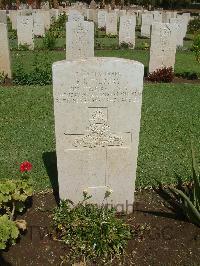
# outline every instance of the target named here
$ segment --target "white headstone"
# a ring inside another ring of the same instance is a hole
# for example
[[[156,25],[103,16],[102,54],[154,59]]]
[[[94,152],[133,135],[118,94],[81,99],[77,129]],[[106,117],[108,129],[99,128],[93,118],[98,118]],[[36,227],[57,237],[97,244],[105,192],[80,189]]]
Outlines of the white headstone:
[[[107,27],[106,26],[106,17],[107,11],[105,10],[99,10],[98,13],[98,27],[99,29]]]
[[[59,192],[61,199],[69,199],[76,203],[82,199],[83,191],[87,191],[89,195],[92,195],[91,202],[101,204],[103,200],[106,191],[112,191],[110,198],[108,198],[108,204],[121,208],[117,210],[131,212],[134,196],[138,149],[141,111],[144,67],[141,63],[131,60],[115,58],[91,58],[83,60],[64,61],[53,63],[53,77],[54,105],[56,140],[57,164],[58,170]]]
[[[9,78],[11,78],[11,74],[10,57],[9,45],[7,29],[7,24],[3,23],[0,23],[0,73],[4,72],[5,75],[8,75]]]
[[[109,35],[117,35],[117,14],[114,12],[110,12],[112,13],[107,13],[106,18],[106,34]]]
[[[40,12],[35,12],[37,13],[33,13],[34,27],[34,35],[36,36],[40,36],[44,37],[45,35],[45,27],[44,18],[41,14]]]
[[[5,23],[6,25],[7,21],[7,16],[6,11],[2,10],[0,10],[0,23]]]
[[[176,44],[178,48],[178,46],[182,47],[183,45],[184,34],[185,34],[183,23],[184,23],[182,18],[171,18],[170,21],[171,24],[174,24],[174,26],[176,29]]]
[[[157,22],[162,23],[162,14],[158,11],[154,11],[152,12],[153,16],[153,22]]]
[[[68,60],[79,59],[77,58],[93,57],[94,55],[94,23],[92,22],[82,21],[84,22],[67,22],[66,25],[66,57]]]
[[[50,29],[51,21],[50,11],[48,10],[41,10],[39,11],[41,15],[42,17],[43,15],[44,26],[45,24],[45,29],[48,30]]]
[[[120,19],[119,37],[119,45],[123,43],[129,44],[130,47],[134,48],[135,46],[135,33],[136,21],[136,17],[134,16],[121,16]]]
[[[17,30],[17,17],[18,13],[17,10],[10,10],[9,12],[9,16],[12,24],[12,28],[13,30]]]
[[[149,71],[150,73],[158,69],[160,69],[166,67],[170,67],[174,68],[175,61],[176,47],[176,30],[174,24],[166,23],[153,23],[152,25],[151,42],[150,54]]]
[[[59,16],[59,9],[51,9],[50,11],[51,21],[53,22],[57,20]]]
[[[34,49],[34,41],[33,24],[33,16],[18,16],[17,19],[17,29],[18,45],[28,45],[29,49],[32,50]]]
[[[84,21],[84,16],[82,15],[81,14],[79,11],[75,10],[70,10],[69,13],[68,18],[68,22],[72,22],[75,21],[79,22]]]
[[[153,22],[153,14],[149,13],[146,13],[142,14],[142,21],[141,32],[141,36],[142,36],[150,38],[151,32],[151,26]]]

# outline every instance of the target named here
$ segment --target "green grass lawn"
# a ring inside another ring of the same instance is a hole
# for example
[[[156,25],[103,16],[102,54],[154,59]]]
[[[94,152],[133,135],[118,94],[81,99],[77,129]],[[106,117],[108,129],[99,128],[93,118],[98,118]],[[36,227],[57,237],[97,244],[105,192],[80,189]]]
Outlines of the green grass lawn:
[[[42,64],[46,61],[48,62],[49,68],[51,68],[52,63],[61,60],[65,60],[65,51],[14,51],[10,54],[12,54],[12,66],[14,73],[18,64],[23,65],[26,71],[30,71],[34,63],[36,56],[38,61]],[[95,50],[95,56],[112,57],[118,57],[125,58],[138,61],[143,63],[147,69],[148,65],[149,57],[149,51],[139,50]],[[196,62],[195,57],[193,52],[189,51],[177,51],[176,56],[175,73],[183,73],[187,71],[192,72],[196,72],[200,78],[200,65]]]
[[[169,183],[176,181],[176,175],[180,175],[183,179],[187,179],[191,172],[190,135],[191,129],[195,144],[195,148],[197,152],[200,148],[200,137],[199,133],[200,125],[200,85],[178,84],[147,84],[144,88],[142,114],[137,179],[137,186],[145,187],[155,184],[157,180]],[[0,117],[1,130],[0,139],[0,161],[1,165],[0,178],[14,178],[20,175],[18,171],[20,162],[28,159],[33,165],[33,170],[32,174],[35,184],[35,189],[44,189],[51,186],[47,172],[44,163],[44,159],[51,166],[50,173],[54,172],[55,161],[52,156],[55,148],[52,86],[47,86],[41,87],[37,86],[19,87],[10,88],[0,87],[1,100],[0,109],[1,116]],[[199,153],[197,158],[200,159]]]

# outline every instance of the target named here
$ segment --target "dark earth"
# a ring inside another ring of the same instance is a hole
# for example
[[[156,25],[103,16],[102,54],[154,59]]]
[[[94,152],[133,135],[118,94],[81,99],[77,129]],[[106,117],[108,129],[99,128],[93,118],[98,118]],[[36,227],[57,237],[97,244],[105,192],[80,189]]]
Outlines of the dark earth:
[[[160,197],[158,192],[145,190],[136,193],[136,196],[133,214],[127,216],[127,221],[133,228],[142,227],[144,228],[134,239],[130,240],[126,249],[126,254],[121,262],[114,265],[135,265],[139,266],[152,265],[200,265],[200,228],[188,222],[180,215],[172,211],[169,204]],[[56,200],[52,192],[47,193],[41,193],[34,195],[31,206],[22,217],[28,222],[28,229],[15,246],[10,247],[7,251],[2,252],[0,259],[0,266],[21,266],[38,265],[42,266],[53,265],[72,265],[72,263],[67,264],[62,261],[62,257],[66,255],[68,251],[68,247],[59,241],[53,240],[51,222],[52,209],[57,205]],[[112,266],[112,263],[107,264]]]

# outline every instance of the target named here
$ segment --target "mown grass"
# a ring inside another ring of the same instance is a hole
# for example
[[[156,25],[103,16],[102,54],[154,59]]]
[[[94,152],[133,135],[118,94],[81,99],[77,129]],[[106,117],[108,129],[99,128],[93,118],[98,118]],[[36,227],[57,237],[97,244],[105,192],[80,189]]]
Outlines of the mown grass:
[[[26,71],[31,71],[33,64],[37,56],[37,61],[43,64],[46,60],[51,68],[52,63],[61,60],[65,59],[66,52],[64,51],[12,51],[12,64],[13,72],[15,72],[18,64],[23,65]],[[129,59],[138,61],[143,63],[147,69],[148,65],[149,57],[149,51],[141,50],[131,50],[125,49],[127,50],[99,50],[95,51],[95,56],[110,57],[117,57]],[[177,51],[176,56],[175,73],[180,74],[186,72],[195,72],[200,78],[200,67],[199,63],[195,60],[195,56],[193,52],[189,51]]]
[[[199,133],[200,125],[200,85],[178,84],[148,84],[144,86],[140,141],[138,162],[137,181],[137,187],[143,187],[155,185],[157,180],[167,183],[176,182],[176,174],[181,176],[185,180],[189,177],[191,168],[190,139],[190,130],[192,130],[196,150],[200,150],[200,137]],[[27,160],[33,162],[33,169],[32,174],[36,189],[41,190],[52,186],[48,174],[53,174],[55,163],[54,157],[55,147],[53,105],[52,86],[47,86],[41,87],[37,86],[19,87],[10,88],[0,87],[1,102],[0,107],[0,123],[1,127],[0,142],[0,178],[14,178],[19,175],[18,171],[20,162]],[[45,167],[44,160],[50,167],[49,173]],[[199,153],[196,157],[200,158]]]

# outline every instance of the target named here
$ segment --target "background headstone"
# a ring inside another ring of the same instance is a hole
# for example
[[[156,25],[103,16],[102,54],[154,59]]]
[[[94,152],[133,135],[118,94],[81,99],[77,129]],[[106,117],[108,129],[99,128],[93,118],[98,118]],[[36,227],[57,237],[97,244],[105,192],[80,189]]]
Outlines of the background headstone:
[[[153,14],[149,13],[146,13],[142,14],[142,21],[141,32],[141,36],[142,36],[150,38],[151,32],[151,26],[153,22]]]
[[[17,19],[17,29],[18,45],[28,45],[29,49],[32,50],[34,49],[34,41],[33,24],[33,16],[18,16]]]
[[[99,10],[98,13],[98,28],[101,28],[99,29],[104,28],[106,27],[106,17],[107,11],[105,10]]]
[[[34,35],[37,36],[39,36],[44,37],[45,35],[45,26],[44,19],[40,12],[35,12],[37,13],[33,13],[34,27],[33,32],[34,30]]]
[[[120,19],[119,37],[119,46],[122,42],[123,43],[129,44],[130,47],[134,48],[135,44],[135,33],[136,21],[136,17],[134,16],[121,16]]]
[[[6,25],[7,21],[7,16],[6,11],[2,10],[0,10],[0,23],[5,23]]]
[[[84,22],[67,22],[66,25],[66,58],[69,60],[73,59],[89,57],[93,57],[94,55],[94,23],[92,22],[82,21]]]
[[[84,16],[82,15],[81,14],[79,11],[75,10],[70,10],[69,13],[68,18],[68,22],[77,21],[77,22],[84,21]]]
[[[0,73],[4,72],[4,74],[8,75],[8,78],[11,78],[11,74],[10,57],[9,43],[8,39],[7,24],[3,23],[0,23]]]
[[[117,33],[117,14],[114,12],[110,12],[112,13],[107,13],[106,16],[106,34],[109,35],[117,35],[118,31]]]
[[[158,69],[160,69],[164,67],[170,67],[174,68],[175,61],[176,47],[176,30],[174,24],[166,23],[153,23],[152,26],[151,41],[150,54],[149,71],[150,73]]]

